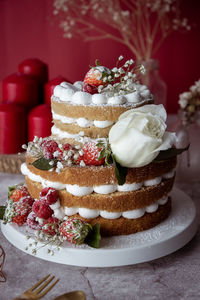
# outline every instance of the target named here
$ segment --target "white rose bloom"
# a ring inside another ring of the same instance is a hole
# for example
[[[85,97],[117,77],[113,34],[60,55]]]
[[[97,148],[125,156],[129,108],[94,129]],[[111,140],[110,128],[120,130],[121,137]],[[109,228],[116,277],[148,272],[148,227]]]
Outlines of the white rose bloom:
[[[165,150],[171,147],[175,142],[176,138],[175,133],[165,132],[166,128],[166,124],[165,124],[167,115],[163,105],[155,105],[147,105],[127,111],[120,116],[118,121],[111,129],[109,133],[109,142],[113,153],[117,161],[122,166],[133,168],[134,167],[141,167],[146,165],[153,161],[158,154],[160,150]]]

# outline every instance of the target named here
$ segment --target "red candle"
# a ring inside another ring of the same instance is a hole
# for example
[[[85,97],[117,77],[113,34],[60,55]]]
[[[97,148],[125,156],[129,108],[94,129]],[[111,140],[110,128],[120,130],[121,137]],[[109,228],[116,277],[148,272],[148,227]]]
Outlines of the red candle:
[[[1,103],[0,106],[0,153],[3,154],[11,154],[17,153],[22,151],[22,147],[21,147],[25,142],[26,144],[26,119],[25,110],[22,106],[14,105],[16,104],[11,104]]]
[[[29,112],[28,117],[28,140],[31,141],[33,140],[35,136],[42,137],[42,138],[45,137],[49,136],[51,134],[52,118],[51,110],[50,106],[45,104],[42,104],[34,108]]]
[[[38,103],[38,86],[36,80],[35,80],[29,76],[19,73],[14,73],[3,79],[2,84],[2,102],[5,103],[21,104],[27,108],[30,108],[34,106]]]
[[[23,61],[18,65],[18,71],[22,73],[31,76],[37,81],[38,85],[38,97],[39,99],[38,104],[44,102],[44,85],[48,80],[48,65],[38,59],[34,58],[31,59],[27,59]]]
[[[53,91],[56,85],[59,85],[61,82],[66,81],[67,81],[66,78],[62,77],[63,76],[59,76],[51,80],[45,84],[45,103],[49,105],[51,105],[51,97],[53,93]]]
[[[43,84],[48,81],[48,65],[38,59],[34,58],[35,59],[27,59],[21,62],[18,67],[19,72],[28,75],[30,75],[36,78],[39,84]]]

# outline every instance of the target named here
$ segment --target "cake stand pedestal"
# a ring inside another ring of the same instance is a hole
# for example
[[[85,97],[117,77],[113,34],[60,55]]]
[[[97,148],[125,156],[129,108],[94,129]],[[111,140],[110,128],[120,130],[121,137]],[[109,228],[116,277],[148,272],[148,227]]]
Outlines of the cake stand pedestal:
[[[53,256],[47,253],[47,246],[40,248],[37,252],[36,257],[53,262],[69,265],[87,267],[109,267],[129,265],[150,261],[167,255],[179,249],[189,242],[195,234],[197,230],[197,225],[196,210],[193,202],[188,195],[176,188],[174,188],[171,194],[172,198],[172,211],[169,217],[164,222],[149,230],[126,236],[117,236],[106,238],[102,238],[99,249],[94,249],[84,245],[76,247],[68,242],[64,244],[59,251],[56,249]],[[12,244],[19,249],[33,256],[31,249],[25,250],[26,246],[35,241],[32,238],[28,240],[26,238],[27,233],[25,227],[18,227],[13,224],[8,224],[4,225],[2,222],[1,228],[4,235],[8,240]],[[37,247],[42,246],[38,243]]]

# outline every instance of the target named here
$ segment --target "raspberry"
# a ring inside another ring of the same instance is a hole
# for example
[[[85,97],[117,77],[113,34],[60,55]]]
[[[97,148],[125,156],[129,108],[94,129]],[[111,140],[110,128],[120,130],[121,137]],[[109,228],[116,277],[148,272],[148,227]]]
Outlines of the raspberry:
[[[31,208],[34,202],[34,199],[30,196],[26,196],[22,198],[21,199],[20,201],[24,202],[22,203],[27,203]]]
[[[36,200],[38,201],[35,201],[32,207],[33,212],[37,215],[36,216],[40,218],[47,219],[51,216],[52,216],[53,212],[53,211],[47,204],[40,200]]]
[[[43,149],[43,153],[45,158],[48,159],[53,159],[54,157],[54,155],[53,155],[56,150],[57,150],[58,146],[58,145],[55,141],[51,140],[46,140],[48,141],[44,141],[41,145]]]
[[[93,94],[98,93],[98,88],[94,85],[89,84],[87,83],[83,83],[82,91],[83,89],[83,91],[93,95]]]
[[[40,200],[41,200],[47,204],[49,205],[53,204],[57,202],[58,194],[57,190],[54,190],[56,189],[49,187],[47,187],[43,189],[42,190],[40,193]]]
[[[49,235],[54,235],[58,233],[59,225],[59,221],[58,219],[53,217],[49,217],[48,219],[43,222],[42,227],[43,232]]]
[[[26,187],[24,186],[17,186],[16,189],[14,189],[11,193],[10,197],[8,197],[14,201],[14,202],[18,202],[21,198],[29,195],[29,193]]]
[[[27,219],[27,226],[32,229],[35,230],[41,230],[42,228],[42,226],[38,223],[40,222],[36,221],[36,217],[37,217],[35,213],[32,211],[31,211],[28,216]]]
[[[68,143],[67,143],[63,145],[63,149],[64,151],[68,151],[74,149],[74,147],[72,147],[72,145]]]
[[[97,147],[95,142],[87,142],[82,149],[83,153],[83,155],[79,156],[78,161],[79,163],[82,159],[86,165],[93,165],[98,166],[104,164],[105,160],[105,157],[98,159],[101,151],[102,149],[101,147]]]
[[[84,221],[80,219],[76,218],[69,218],[69,219],[61,223],[61,224],[59,227],[59,231],[61,235],[61,236],[65,237],[66,241],[71,242],[69,243],[77,244],[79,245],[83,243],[91,228],[91,225],[88,224]]]

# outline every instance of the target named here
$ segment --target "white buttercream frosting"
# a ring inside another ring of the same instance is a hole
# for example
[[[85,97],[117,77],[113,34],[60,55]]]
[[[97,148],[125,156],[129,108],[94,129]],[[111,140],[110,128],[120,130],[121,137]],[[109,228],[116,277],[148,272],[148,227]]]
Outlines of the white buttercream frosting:
[[[97,186],[94,186],[94,192],[98,193],[99,194],[106,194],[115,193],[113,192],[117,191],[117,185],[101,185]]]
[[[156,178],[144,181],[144,186],[147,186],[145,187],[150,186],[157,185],[162,181],[162,177],[156,177]]]
[[[125,184],[121,185],[114,184],[109,185],[89,186],[80,186],[76,184],[75,185],[65,184],[58,182],[53,182],[45,179],[38,175],[36,175],[30,171],[27,167],[26,163],[21,164],[21,171],[23,175],[27,176],[32,180],[41,183],[43,187],[52,187],[58,190],[65,189],[67,190],[67,192],[75,196],[80,196],[88,195],[94,192],[100,194],[108,194],[113,193],[117,191],[122,192],[129,192],[134,191],[139,189],[143,186],[148,186],[157,185],[161,182],[162,178],[163,177],[157,177],[153,179],[138,183]],[[171,173],[171,178],[173,177],[173,173]],[[167,173],[168,174],[171,172]]]
[[[82,91],[83,82],[77,80],[73,85],[67,82],[63,82],[59,85],[54,88],[53,96],[64,102],[69,102],[73,104],[84,105],[122,105],[126,103],[135,104],[144,101],[152,99],[152,96],[148,88],[144,85],[137,84],[133,84],[132,88],[133,92],[130,92],[124,95],[114,95],[109,91],[105,91],[101,93],[97,93],[92,95],[88,93]]]
[[[78,214],[83,217],[87,219],[91,219],[96,218],[99,216],[106,219],[117,219],[121,217],[121,216],[127,219],[136,219],[142,217],[146,212],[148,213],[152,213],[156,211],[157,211],[159,205],[165,205],[168,200],[168,196],[165,196],[154,203],[148,206],[138,209],[131,210],[122,212],[110,212],[103,210],[90,209],[86,208],[68,207],[64,206],[64,211],[67,216],[71,216],[75,214]]]
[[[75,184],[75,185],[66,184],[66,188],[67,192],[75,196],[82,196],[91,194],[93,191],[93,187],[81,186]]]
[[[72,102],[76,104],[81,104],[85,105],[86,104],[90,104],[91,102],[91,98],[92,98],[91,94],[81,91],[78,91],[74,93],[72,97]]]
[[[52,110],[52,115],[54,120],[58,120],[64,124],[76,124],[80,127],[86,128],[89,127],[94,126],[98,128],[105,128],[110,126],[115,122],[107,120],[102,121],[96,120],[89,120],[85,118],[73,118],[57,114],[53,111]]]
[[[84,135],[84,131],[81,131],[77,134],[72,134],[66,131],[64,131],[58,128],[54,125],[53,127],[52,125],[51,132],[53,136],[54,134],[57,138],[62,139],[74,139],[79,142],[84,144],[85,143],[90,142],[94,142],[98,143],[99,140],[107,142],[106,141],[108,140],[105,138],[101,138],[93,139],[89,137],[85,136]]]

